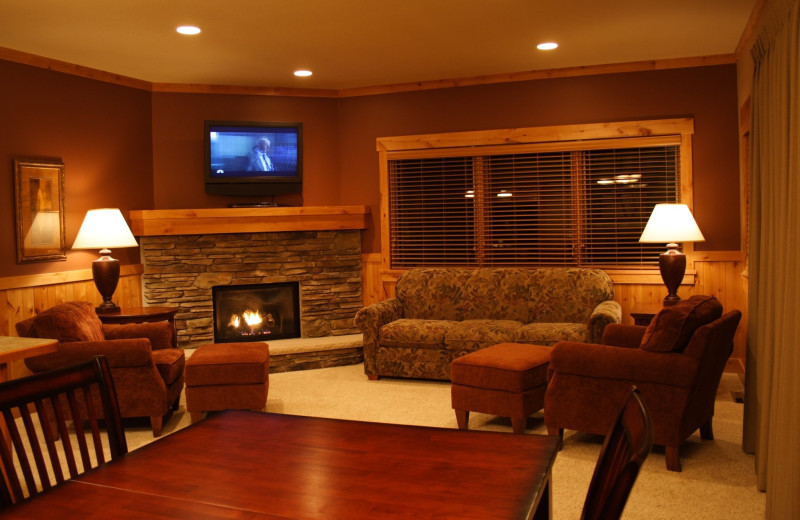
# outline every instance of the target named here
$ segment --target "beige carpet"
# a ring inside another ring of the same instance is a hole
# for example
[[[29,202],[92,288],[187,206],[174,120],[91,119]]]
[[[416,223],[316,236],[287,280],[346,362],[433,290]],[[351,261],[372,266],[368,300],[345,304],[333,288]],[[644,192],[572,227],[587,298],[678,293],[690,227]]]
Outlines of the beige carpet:
[[[663,449],[656,448],[646,461],[630,497],[623,518],[655,520],[670,519],[760,519],[765,517],[765,495],[755,490],[754,458],[742,452],[741,443],[743,405],[736,403],[730,392],[742,390],[737,376],[725,374],[718,395],[714,425],[715,441],[701,441],[698,434],[693,435],[681,449],[682,473],[666,471]],[[271,374],[267,412],[450,428],[456,428],[455,415],[450,407],[449,383],[385,379],[368,382],[361,365]],[[556,460],[553,473],[554,519],[559,520],[578,519],[603,438],[567,431],[564,446]],[[510,420],[479,414],[471,414],[470,428],[511,433]],[[133,449],[153,440],[146,425],[127,427],[129,448]],[[168,434],[188,425],[189,419],[183,404],[165,423],[164,432]],[[528,420],[528,434],[547,433],[539,413]]]

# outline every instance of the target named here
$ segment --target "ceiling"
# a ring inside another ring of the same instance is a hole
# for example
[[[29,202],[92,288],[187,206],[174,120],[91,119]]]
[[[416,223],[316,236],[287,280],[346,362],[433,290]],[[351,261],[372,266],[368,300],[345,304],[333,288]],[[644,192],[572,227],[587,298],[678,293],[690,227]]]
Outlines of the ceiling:
[[[172,83],[325,89],[342,89],[496,75],[571,67],[734,54],[756,0],[431,0],[0,0],[0,46],[154,83]],[[203,31],[195,37],[176,34],[175,27],[187,24],[199,26]],[[549,52],[537,51],[536,44],[555,40],[561,47]],[[295,78],[292,71],[301,68],[313,70],[311,78]]]

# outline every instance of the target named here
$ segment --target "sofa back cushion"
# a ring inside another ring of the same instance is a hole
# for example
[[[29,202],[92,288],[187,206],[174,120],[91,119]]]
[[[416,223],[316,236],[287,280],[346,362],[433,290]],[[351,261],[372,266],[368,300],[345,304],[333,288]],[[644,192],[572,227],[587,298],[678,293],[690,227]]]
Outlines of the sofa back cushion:
[[[640,348],[655,352],[682,352],[686,347],[695,331],[700,327],[716,320],[722,315],[722,304],[713,296],[696,295],[674,305],[661,309],[656,315],[648,326],[641,341]]]
[[[515,320],[523,323],[538,322],[585,323],[596,306],[603,301],[613,299],[613,285],[610,279],[603,271],[591,269],[555,268],[528,269],[514,268],[422,268],[405,271],[396,283],[396,296],[403,304],[405,318],[461,321],[475,319]]]
[[[405,318],[461,321],[471,319],[502,319],[527,321],[527,300],[529,293],[527,285],[527,272],[517,269],[424,268],[408,270],[399,277],[396,287],[396,295],[403,305]]]
[[[612,279],[603,271],[598,269],[576,268],[539,268],[531,271],[531,279],[529,283],[529,297],[528,301],[530,322],[553,323],[587,323],[591,314],[597,305],[614,297],[614,289]]]
[[[93,303],[88,302],[74,301],[57,305],[45,311],[30,319],[29,324],[26,329],[36,337],[56,339],[63,343],[81,341],[101,341],[105,339],[101,322],[95,312]]]

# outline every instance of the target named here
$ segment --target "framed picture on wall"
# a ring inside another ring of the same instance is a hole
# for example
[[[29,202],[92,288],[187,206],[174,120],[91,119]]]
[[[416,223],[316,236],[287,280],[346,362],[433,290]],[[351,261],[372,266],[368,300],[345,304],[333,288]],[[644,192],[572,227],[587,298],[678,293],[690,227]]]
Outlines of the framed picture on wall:
[[[64,213],[64,164],[59,160],[38,160],[14,159],[14,165],[17,253],[17,263],[66,260]]]

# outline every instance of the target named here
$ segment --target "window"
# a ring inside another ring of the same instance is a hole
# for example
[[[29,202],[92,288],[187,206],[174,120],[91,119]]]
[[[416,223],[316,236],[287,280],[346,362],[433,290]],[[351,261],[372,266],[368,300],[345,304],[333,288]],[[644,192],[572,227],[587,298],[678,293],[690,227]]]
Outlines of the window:
[[[422,143],[437,142],[443,146],[416,148],[410,137],[379,139],[386,189],[384,233],[388,234],[389,267],[393,269],[427,266],[583,266],[610,268],[654,268],[664,244],[640,244],[638,240],[655,203],[680,201],[690,195],[690,164],[681,158],[690,154],[691,122],[686,120],[640,123],[631,136],[618,137],[631,123],[607,126],[607,138],[592,125],[580,127],[599,136],[588,139],[573,139],[572,134],[584,136],[573,128],[519,129],[526,137],[504,145],[501,133],[468,133],[419,136]],[[568,139],[553,138],[565,134]]]

